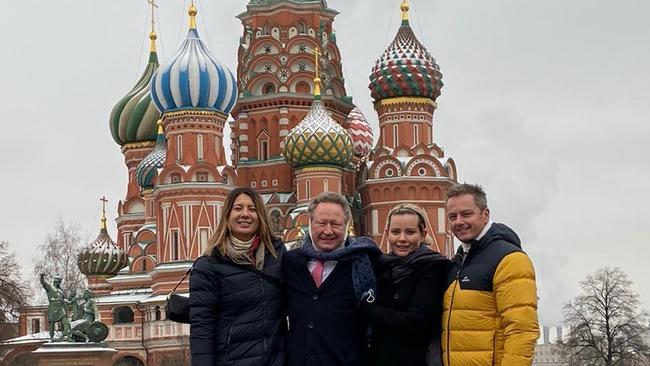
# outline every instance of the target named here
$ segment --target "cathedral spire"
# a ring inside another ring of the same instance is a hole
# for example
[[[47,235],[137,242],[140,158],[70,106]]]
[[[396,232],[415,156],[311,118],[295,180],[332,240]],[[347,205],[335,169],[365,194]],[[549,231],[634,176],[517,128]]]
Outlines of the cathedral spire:
[[[407,0],[403,0],[400,6],[400,8],[402,12],[402,23],[405,24],[405,23],[408,24],[409,20],[409,10],[410,8]]]
[[[192,0],[191,3],[190,7],[188,11],[188,15],[190,16],[190,29],[196,29],[196,19],[197,9],[194,4],[194,1]]]
[[[156,43],[157,35],[155,31],[155,10],[158,6],[155,2],[155,0],[147,0],[147,1],[151,6],[151,31],[149,35],[150,41],[150,52],[156,52]]]
[[[106,221],[107,221],[105,213],[106,208],[106,204],[108,201],[105,197],[104,195],[100,200],[101,202],[102,200],[102,212],[100,228],[101,231],[106,231],[107,229]]]
[[[319,62],[319,57],[321,54],[317,46],[313,51],[312,51],[314,55],[315,69],[315,76],[313,80],[314,82],[314,99],[319,100],[321,99],[321,93],[320,86],[321,80],[319,76],[320,75]]]

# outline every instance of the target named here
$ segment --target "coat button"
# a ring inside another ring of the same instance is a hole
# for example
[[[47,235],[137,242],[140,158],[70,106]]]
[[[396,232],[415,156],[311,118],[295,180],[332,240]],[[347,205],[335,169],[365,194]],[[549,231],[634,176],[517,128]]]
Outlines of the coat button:
[[[394,294],[393,298],[395,299],[393,300],[399,300],[399,294],[395,293],[397,294]]]
[[[308,326],[309,329],[313,329],[314,327],[313,321],[312,323],[311,321],[308,325]]]
[[[312,299],[315,301],[318,300],[318,295],[313,295]]]

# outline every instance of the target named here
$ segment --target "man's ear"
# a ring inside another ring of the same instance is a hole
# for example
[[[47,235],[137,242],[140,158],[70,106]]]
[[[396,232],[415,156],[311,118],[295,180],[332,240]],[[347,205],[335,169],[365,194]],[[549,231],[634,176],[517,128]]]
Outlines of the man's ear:
[[[490,210],[489,208],[485,208],[483,212],[483,213],[486,217],[489,222],[490,216]]]

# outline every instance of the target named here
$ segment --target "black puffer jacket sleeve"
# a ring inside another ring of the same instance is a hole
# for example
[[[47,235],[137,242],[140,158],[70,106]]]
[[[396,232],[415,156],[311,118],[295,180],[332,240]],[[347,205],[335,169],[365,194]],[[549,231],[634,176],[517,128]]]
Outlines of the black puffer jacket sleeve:
[[[219,303],[220,298],[219,293],[218,282],[215,277],[213,259],[206,257],[201,257],[196,262],[190,276],[190,340],[192,360],[191,364],[194,366],[214,366],[217,361],[216,357],[217,345],[216,347]]]

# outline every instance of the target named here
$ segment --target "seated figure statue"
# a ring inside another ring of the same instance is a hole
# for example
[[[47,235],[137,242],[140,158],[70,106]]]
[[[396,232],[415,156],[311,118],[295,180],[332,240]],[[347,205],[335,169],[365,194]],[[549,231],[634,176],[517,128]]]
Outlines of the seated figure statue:
[[[82,302],[80,306],[83,310],[81,319],[72,322],[71,327],[71,332],[76,341],[95,342],[102,342],[108,335],[108,327],[100,321],[100,315],[91,290],[85,289],[82,296]]]

